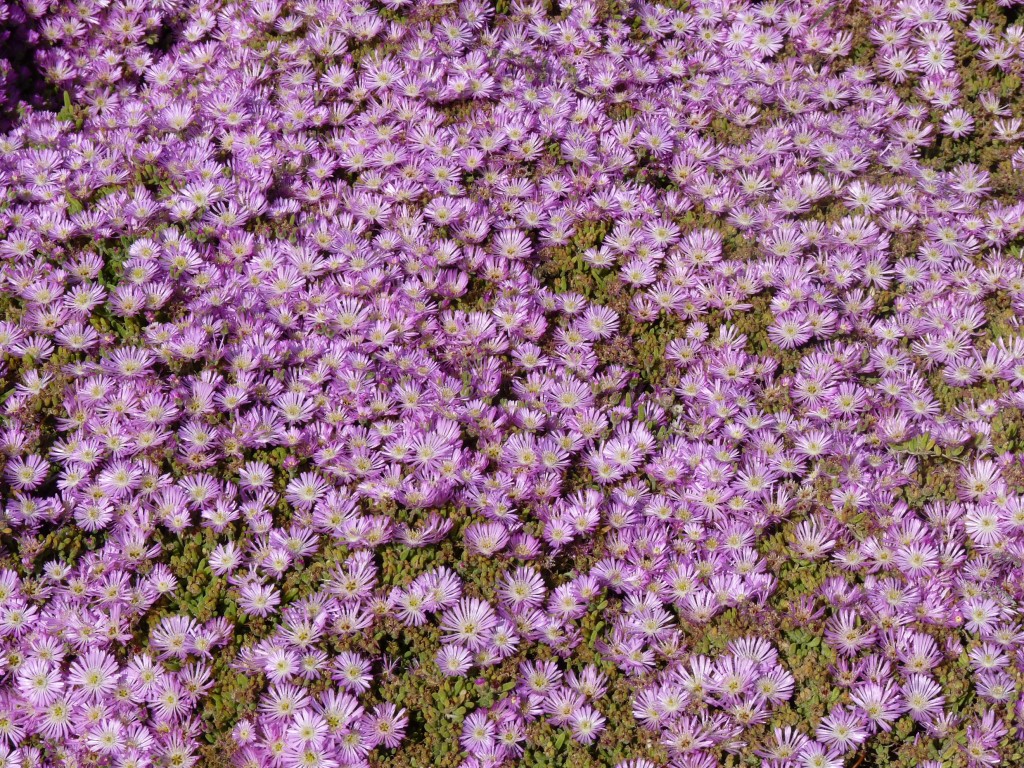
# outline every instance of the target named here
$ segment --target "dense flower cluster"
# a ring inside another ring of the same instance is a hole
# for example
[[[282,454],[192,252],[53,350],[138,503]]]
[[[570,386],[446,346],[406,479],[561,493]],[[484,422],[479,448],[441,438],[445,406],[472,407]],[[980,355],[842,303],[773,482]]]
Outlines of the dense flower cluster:
[[[1024,722],[1024,562],[1024,341],[1015,318],[1024,313],[1024,96],[1024,29],[1002,2],[883,0],[858,9],[816,0],[687,3],[278,0],[243,2],[7,0],[0,17],[33,27],[34,65],[65,102],[59,113],[20,102],[18,122],[0,137],[0,229],[3,525],[0,580],[0,765],[190,766],[221,750],[239,767],[344,768],[393,762],[431,729],[412,684],[436,686],[453,739],[416,763],[479,768],[542,763],[543,740],[631,768],[709,768],[732,754],[778,768],[837,768],[890,735],[913,746],[913,765],[995,766]],[[793,664],[812,653],[818,678]]]

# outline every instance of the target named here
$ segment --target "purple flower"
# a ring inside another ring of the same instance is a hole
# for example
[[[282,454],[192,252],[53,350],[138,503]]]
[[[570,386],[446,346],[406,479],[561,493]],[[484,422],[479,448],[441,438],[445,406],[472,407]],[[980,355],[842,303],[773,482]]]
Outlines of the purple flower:
[[[392,704],[387,703],[376,706],[373,714],[366,723],[365,730],[372,744],[383,744],[389,748],[395,748],[401,743],[408,720],[405,710],[399,710]]]

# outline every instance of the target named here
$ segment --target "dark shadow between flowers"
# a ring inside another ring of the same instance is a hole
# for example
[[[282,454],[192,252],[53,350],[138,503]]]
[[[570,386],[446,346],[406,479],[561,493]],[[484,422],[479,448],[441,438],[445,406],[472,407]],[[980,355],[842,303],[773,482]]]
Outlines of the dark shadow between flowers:
[[[0,132],[9,131],[18,121],[20,112],[27,106],[39,110],[58,111],[61,95],[46,80],[44,73],[38,69],[35,54],[38,36],[34,20],[29,19],[18,3],[7,6],[6,18],[0,21]]]

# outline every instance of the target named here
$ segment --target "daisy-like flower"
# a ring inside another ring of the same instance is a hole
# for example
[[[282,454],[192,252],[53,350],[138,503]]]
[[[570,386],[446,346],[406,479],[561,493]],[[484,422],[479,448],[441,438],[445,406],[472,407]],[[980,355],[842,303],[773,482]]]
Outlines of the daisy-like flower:
[[[380,744],[393,749],[399,745],[404,737],[404,732],[408,722],[408,718],[404,709],[400,710],[390,703],[383,703],[374,708],[373,713],[366,722],[365,731],[372,743]]]
[[[71,699],[66,696],[59,696],[41,708],[39,728],[41,733],[48,738],[59,740],[66,738],[72,730],[75,713],[75,708]]]
[[[274,476],[274,472],[270,466],[262,462],[248,462],[239,473],[241,487],[254,488],[266,488],[273,482]]]
[[[274,613],[280,602],[280,595],[279,591],[270,586],[256,583],[249,583],[240,590],[239,597],[239,606],[247,613],[257,616],[266,616]]]
[[[604,729],[606,720],[602,714],[590,705],[583,705],[573,712],[569,721],[572,731],[573,738],[583,744],[592,744]]]
[[[1007,702],[1013,699],[1017,688],[1016,681],[1004,671],[998,670],[993,671],[989,670],[978,674],[976,678],[978,695],[987,701],[995,703]]]
[[[813,335],[812,328],[803,315],[796,313],[790,313],[789,315],[778,319],[768,330],[768,336],[773,342],[783,349],[792,349],[798,347],[808,341]]]
[[[321,745],[326,738],[329,728],[327,721],[321,714],[308,710],[302,710],[295,717],[289,728],[289,734],[300,741],[304,745]]]
[[[901,703],[897,690],[891,681],[884,686],[874,683],[864,683],[855,687],[851,694],[851,698],[873,727],[887,732],[891,730],[892,724],[907,707]]]
[[[444,645],[437,651],[436,662],[442,673],[447,676],[456,677],[464,675],[471,667],[473,663],[473,655],[464,647],[457,645]]]
[[[562,678],[562,674],[555,663],[550,662],[525,662],[520,665],[520,676],[521,684],[527,693],[539,696],[545,695],[559,684]]]
[[[189,708],[188,701],[177,681],[172,678],[165,678],[159,686],[151,706],[155,714],[162,719],[171,720],[178,720]]]
[[[299,666],[298,656],[295,652],[284,648],[274,648],[267,653],[264,662],[263,668],[269,679],[275,683],[288,681],[297,673]]]
[[[293,717],[302,711],[308,706],[309,700],[308,694],[300,687],[290,684],[277,684],[272,686],[262,701],[259,708],[261,713],[272,721],[282,723],[291,721]]]
[[[325,495],[328,489],[328,484],[318,473],[306,472],[290,482],[286,489],[285,498],[292,504],[300,508],[306,509],[310,508],[321,498]]]
[[[539,606],[543,600],[546,590],[542,577],[536,570],[527,566],[520,566],[515,571],[506,573],[499,583],[498,594],[500,599],[511,608],[516,609]]]
[[[586,665],[579,674],[571,671],[567,675],[567,681],[570,687],[589,699],[599,699],[603,697],[607,689],[608,680],[606,675],[592,665]]]
[[[464,721],[460,741],[463,747],[471,754],[480,754],[486,751],[494,745],[496,727],[488,712],[480,710],[469,714]]]
[[[219,544],[210,554],[208,560],[211,570],[216,574],[221,576],[229,574],[236,570],[242,564],[242,556],[240,552],[233,541],[223,544]]]
[[[941,712],[944,702],[944,698],[941,687],[932,679],[923,675],[915,674],[910,676],[905,684],[900,688],[908,712],[913,719],[922,722],[933,717]]]
[[[350,652],[344,652],[334,659],[332,676],[334,680],[347,689],[360,693],[368,689],[371,681],[371,663],[358,653]]]
[[[617,313],[608,307],[598,306],[591,306],[583,314],[579,320],[579,328],[584,337],[589,340],[606,339],[614,335],[619,328],[619,319]]]
[[[961,480],[959,486],[960,497],[971,502],[987,498],[992,494],[1002,490],[1003,483],[999,469],[994,462],[987,460],[976,461],[971,467],[965,467],[961,472]]]
[[[963,616],[965,629],[975,633],[984,634],[993,630],[998,620],[1005,614],[998,604],[990,598],[980,597],[975,597],[962,601],[960,609]]]
[[[6,745],[0,745],[0,768],[20,768],[24,765],[23,760],[23,755],[20,749],[10,747]]]
[[[41,659],[31,659],[23,664],[17,671],[16,681],[19,692],[36,707],[45,707],[55,701],[61,694],[64,688],[64,683],[58,667]]]
[[[509,536],[505,527],[497,523],[474,523],[466,529],[465,535],[468,549],[476,554],[489,557],[501,551],[508,544]]]
[[[499,232],[493,239],[491,248],[493,253],[508,259],[519,260],[528,258],[532,252],[532,246],[528,237],[525,233],[515,229]]]
[[[447,610],[442,617],[440,626],[446,641],[464,644],[471,651],[480,650],[484,645],[490,631],[495,627],[497,620],[492,607],[487,603],[474,598],[462,598],[455,606]]]
[[[94,649],[88,651],[81,657],[72,662],[70,667],[68,681],[82,690],[90,696],[100,698],[112,691],[117,685],[118,666],[116,660],[103,651]]]
[[[828,747],[846,751],[863,743],[868,738],[869,733],[865,719],[861,714],[853,710],[837,706],[821,721],[816,732],[816,738]]]
[[[801,764],[810,768],[842,768],[844,763],[841,753],[828,750],[824,745],[818,744],[812,742],[804,748],[801,760]]]
[[[40,456],[32,454],[24,457],[18,457],[8,462],[5,474],[8,480],[14,488],[22,491],[36,489],[46,477],[50,468],[48,462]]]

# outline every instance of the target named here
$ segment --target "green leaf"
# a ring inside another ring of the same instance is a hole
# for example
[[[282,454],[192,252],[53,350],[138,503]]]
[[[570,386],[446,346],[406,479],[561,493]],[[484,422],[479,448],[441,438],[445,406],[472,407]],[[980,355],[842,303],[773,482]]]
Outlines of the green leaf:
[[[67,91],[63,91],[63,107],[57,115],[57,120],[64,122],[75,122],[74,107],[71,101],[71,94]]]

